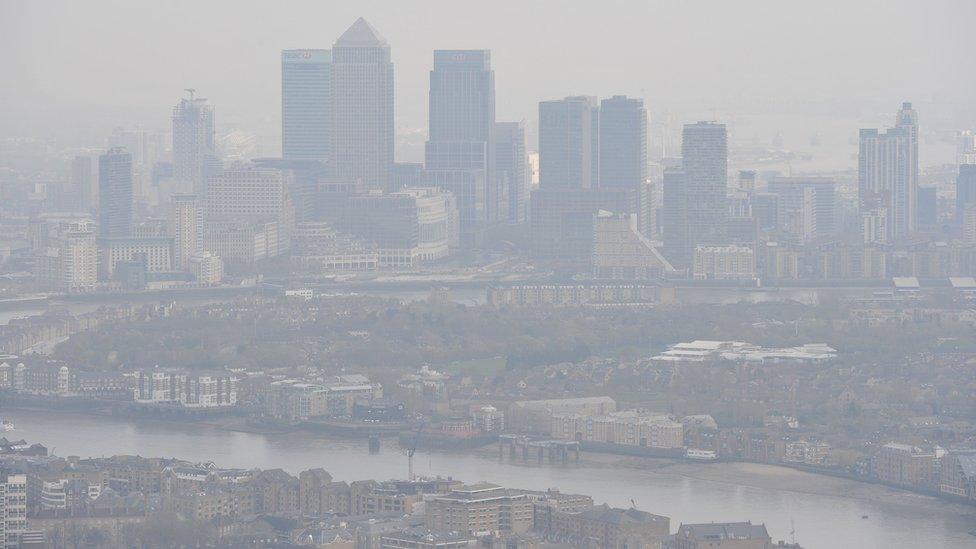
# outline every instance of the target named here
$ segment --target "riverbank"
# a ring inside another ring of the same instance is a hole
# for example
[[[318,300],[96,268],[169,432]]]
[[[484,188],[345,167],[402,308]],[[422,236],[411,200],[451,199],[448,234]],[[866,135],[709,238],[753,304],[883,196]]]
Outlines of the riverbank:
[[[608,470],[624,468],[649,474],[683,478],[752,489],[789,492],[911,507],[924,506],[930,510],[947,510],[969,521],[976,527],[976,507],[906,490],[863,481],[804,471],[781,465],[740,462],[694,462],[665,458],[636,457],[590,452],[583,452],[579,461],[572,460],[566,464],[538,463],[535,459],[524,462],[520,459],[510,460],[506,454],[499,457],[498,444],[490,444],[476,449],[452,449],[420,450],[424,454],[476,457],[528,469],[591,469]],[[360,439],[290,427],[257,424],[242,417],[227,417],[203,419],[191,422],[160,418],[126,418],[101,410],[53,410],[36,407],[18,407],[4,406],[2,411],[13,410],[49,416],[83,416],[129,421],[138,426],[157,425],[188,430],[213,430],[259,436],[290,443],[303,440],[348,442]],[[389,440],[395,440],[395,434],[383,435]],[[45,444],[45,440],[29,440],[35,442]],[[12,435],[21,438],[15,430]]]

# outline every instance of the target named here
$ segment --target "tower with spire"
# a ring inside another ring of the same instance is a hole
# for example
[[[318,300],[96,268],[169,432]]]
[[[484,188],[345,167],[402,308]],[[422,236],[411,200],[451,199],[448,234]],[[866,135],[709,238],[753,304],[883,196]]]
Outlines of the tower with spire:
[[[353,182],[359,181],[366,189],[389,189],[394,158],[395,129],[394,120],[394,70],[388,43],[365,19],[359,18],[336,41],[332,50],[331,79],[332,91],[332,113],[330,157],[330,172],[335,177]]]

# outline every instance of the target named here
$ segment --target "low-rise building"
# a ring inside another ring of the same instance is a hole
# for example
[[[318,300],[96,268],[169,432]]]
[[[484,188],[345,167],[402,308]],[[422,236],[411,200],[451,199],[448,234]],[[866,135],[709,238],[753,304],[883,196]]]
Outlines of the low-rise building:
[[[175,404],[190,408],[211,408],[233,406],[237,405],[237,377],[224,372],[203,373],[191,372],[175,372],[155,369],[138,371],[135,375],[135,385],[133,391],[134,401],[145,404]]]
[[[484,483],[464,486],[453,490],[449,493],[431,498],[426,503],[426,526],[432,529],[478,535],[508,535],[526,532],[532,528],[533,520],[533,509],[531,500],[523,493],[503,488],[493,484]]]
[[[765,525],[748,522],[730,523],[681,524],[676,534],[668,538],[663,545],[664,549],[770,549],[774,546]]]
[[[900,486],[915,488],[925,488],[932,487],[938,480],[934,477],[936,462],[935,452],[906,444],[890,443],[885,445],[871,458],[871,474],[880,481]]]
[[[657,549],[670,533],[670,521],[668,517],[656,515],[632,508],[628,509],[612,508],[605,504],[578,511],[559,511],[554,514],[552,525],[548,533],[558,539],[567,539],[575,546],[592,546],[610,549]]]
[[[524,432],[550,433],[552,429],[552,418],[554,414],[578,414],[584,417],[609,414],[616,411],[616,401],[606,395],[599,397],[586,397],[562,399],[553,399],[529,401],[520,401],[512,403],[508,409],[507,418],[509,429]]]
[[[670,449],[683,447],[683,425],[673,420],[665,414],[656,414],[634,411],[622,411],[603,415],[589,416],[573,413],[552,414],[551,434],[552,438],[655,448],[666,448]]]
[[[941,458],[941,463],[939,485],[939,492],[972,501],[976,501],[976,450],[951,451]]]

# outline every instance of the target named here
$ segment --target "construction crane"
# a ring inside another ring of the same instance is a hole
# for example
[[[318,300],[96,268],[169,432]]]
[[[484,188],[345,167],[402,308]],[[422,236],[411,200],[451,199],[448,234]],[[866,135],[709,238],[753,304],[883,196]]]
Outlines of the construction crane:
[[[187,88],[183,90],[189,93],[189,99],[192,101],[194,98],[195,90],[196,92],[195,88]]]
[[[413,460],[419,441],[422,430],[424,428],[426,421],[421,421],[411,446],[408,450],[408,480],[412,482],[415,478],[414,475]]]

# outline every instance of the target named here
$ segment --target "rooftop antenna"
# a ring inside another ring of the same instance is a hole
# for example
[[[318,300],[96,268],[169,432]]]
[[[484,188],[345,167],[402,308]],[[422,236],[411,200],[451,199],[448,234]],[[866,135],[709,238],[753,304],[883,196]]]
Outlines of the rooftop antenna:
[[[636,504],[635,500],[631,498],[630,500],[631,506],[632,509],[636,509]]]
[[[189,99],[192,101],[194,99],[195,89],[193,88],[185,88],[184,91],[188,92],[189,96]]]

